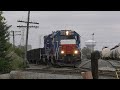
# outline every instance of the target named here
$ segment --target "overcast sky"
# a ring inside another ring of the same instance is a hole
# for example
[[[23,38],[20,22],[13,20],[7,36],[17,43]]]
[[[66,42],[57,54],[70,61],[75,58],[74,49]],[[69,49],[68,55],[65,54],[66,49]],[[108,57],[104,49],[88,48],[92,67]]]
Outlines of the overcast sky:
[[[97,44],[95,47],[95,49],[102,50],[100,49],[104,46],[108,46],[111,48],[119,43],[120,43],[120,11],[31,11],[30,20],[31,21],[35,22],[39,22],[39,27],[38,29],[30,28],[29,33],[29,40],[28,44],[32,45],[32,48],[36,48],[40,47],[40,37],[41,35],[43,36],[47,34],[49,34],[53,31],[64,29],[69,29],[73,30],[77,32],[81,35],[81,39],[82,47],[86,46],[85,45],[85,41],[92,39],[92,33],[96,34],[94,36],[94,37]],[[26,29],[18,28],[17,29],[17,25],[27,25],[16,21],[19,20],[27,20],[27,11],[4,11],[4,15],[6,19],[8,25],[12,25],[13,26],[9,29],[12,30],[17,30],[15,31],[24,30],[26,33]],[[21,36],[17,36],[15,37],[16,43],[14,44],[19,45],[21,41]],[[12,43],[12,38],[11,36],[10,42]],[[42,44],[41,46],[43,46],[43,41],[42,39]],[[32,25],[31,23],[30,25]]]

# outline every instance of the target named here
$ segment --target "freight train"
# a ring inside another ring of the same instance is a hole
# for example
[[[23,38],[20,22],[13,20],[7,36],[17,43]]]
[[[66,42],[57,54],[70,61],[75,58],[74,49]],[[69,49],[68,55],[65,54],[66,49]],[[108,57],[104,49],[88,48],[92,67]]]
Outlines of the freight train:
[[[102,53],[102,59],[109,59],[116,60],[120,60],[120,44],[117,45],[110,49],[107,47],[103,48]]]
[[[81,62],[81,47],[80,36],[76,31],[70,30],[57,30],[59,31],[55,31],[48,35],[44,36],[44,46],[45,47],[31,50],[30,49],[27,53],[27,58],[30,63],[35,63],[37,62],[46,64],[59,65],[59,66],[64,65],[69,65],[67,66],[71,65],[75,66],[76,64]]]

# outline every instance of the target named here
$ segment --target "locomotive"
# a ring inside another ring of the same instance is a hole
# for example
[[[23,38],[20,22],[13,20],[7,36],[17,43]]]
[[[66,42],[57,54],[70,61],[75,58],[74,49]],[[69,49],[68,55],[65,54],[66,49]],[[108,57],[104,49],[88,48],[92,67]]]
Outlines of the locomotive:
[[[107,47],[102,50],[102,55],[103,59],[109,59],[116,60],[120,60],[120,44],[117,45],[110,49],[108,48]],[[106,50],[105,51],[105,49],[106,49]]]
[[[36,51],[36,49],[28,51],[28,55],[27,55],[29,63],[30,62],[39,62],[37,61],[44,63],[49,64],[49,63],[53,65],[73,65],[73,66],[77,64],[79,62],[81,62],[81,57],[80,36],[77,32],[70,30],[57,30],[59,31],[55,31],[48,35],[44,36],[44,47],[42,48],[38,48]]]

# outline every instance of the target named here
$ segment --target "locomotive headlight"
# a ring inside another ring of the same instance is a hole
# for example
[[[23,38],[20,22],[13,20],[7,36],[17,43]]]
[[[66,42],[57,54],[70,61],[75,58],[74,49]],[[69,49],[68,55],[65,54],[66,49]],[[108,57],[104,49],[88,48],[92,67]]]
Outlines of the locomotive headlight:
[[[64,51],[62,49],[61,54],[64,54]]]
[[[75,49],[74,54],[78,54],[78,51],[76,50]]]
[[[66,35],[69,35],[69,31],[66,31]]]

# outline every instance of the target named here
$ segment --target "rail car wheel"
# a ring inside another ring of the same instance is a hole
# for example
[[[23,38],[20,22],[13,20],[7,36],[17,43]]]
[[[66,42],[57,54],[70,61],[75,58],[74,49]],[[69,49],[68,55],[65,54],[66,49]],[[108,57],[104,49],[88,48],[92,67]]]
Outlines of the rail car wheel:
[[[45,59],[45,63],[47,66],[48,62],[48,59],[46,55]]]
[[[51,64],[51,56],[50,56],[48,61],[47,64],[51,66],[52,62]]]
[[[45,64],[45,58],[43,58],[42,61],[43,64]]]
[[[42,59],[43,64],[47,64],[47,58],[46,56],[43,58]]]
[[[56,62],[55,57],[52,57],[51,59],[51,63],[52,65],[56,65]]]

